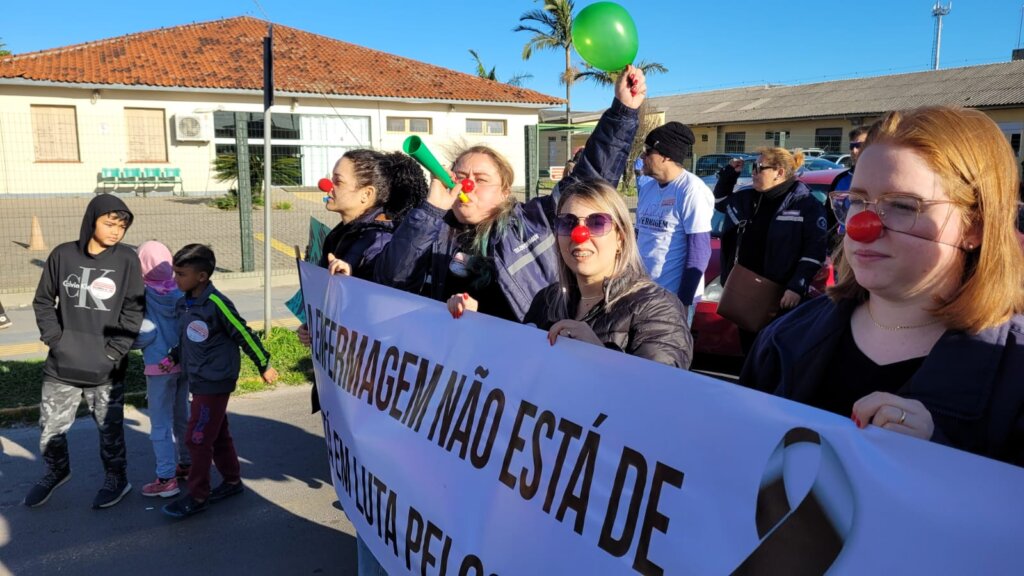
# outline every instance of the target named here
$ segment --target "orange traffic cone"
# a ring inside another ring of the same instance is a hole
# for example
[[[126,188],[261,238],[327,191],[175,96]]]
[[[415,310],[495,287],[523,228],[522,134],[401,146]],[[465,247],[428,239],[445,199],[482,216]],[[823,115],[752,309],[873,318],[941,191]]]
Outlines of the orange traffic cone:
[[[46,251],[48,248],[43,237],[41,226],[37,217],[33,215],[32,219],[30,240],[29,241],[28,250],[33,251]]]

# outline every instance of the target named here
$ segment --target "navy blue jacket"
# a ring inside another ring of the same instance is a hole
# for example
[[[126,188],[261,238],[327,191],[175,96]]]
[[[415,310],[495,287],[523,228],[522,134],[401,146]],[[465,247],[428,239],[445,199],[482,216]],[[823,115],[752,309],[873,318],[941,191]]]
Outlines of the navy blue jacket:
[[[956,331],[947,331],[934,346],[918,371],[896,394],[922,402],[931,413],[935,426],[932,441],[1024,467],[1024,316],[1017,315],[1007,322],[974,335]],[[828,374],[838,345],[856,307],[853,301],[834,303],[827,297],[819,297],[798,307],[763,330],[741,372],[740,384],[806,404],[818,389],[829,384]]]
[[[760,239],[745,235],[741,242],[766,242],[764,263],[739,263],[804,297],[815,276],[825,264],[828,226],[824,207],[804,183],[797,181],[787,193],[768,229],[768,237]],[[716,200],[715,209],[726,214],[721,240],[721,277],[724,286],[734,262],[737,246],[737,234],[741,224],[754,218],[755,202],[760,193],[749,187],[732,192],[739,174],[727,165],[719,173],[719,179],[714,190]]]
[[[240,370],[240,347],[255,364],[261,374],[270,366],[270,357],[257,336],[253,334],[230,300],[216,289],[211,282],[190,306],[185,296],[178,301],[176,309],[179,343],[170,353],[171,358],[182,366],[182,372],[192,394],[229,394],[235,389]]]
[[[377,207],[348,223],[340,223],[334,227],[324,240],[319,265],[326,268],[328,263],[327,254],[332,253],[335,257],[348,263],[352,268],[352,275],[367,280],[372,280],[375,259],[391,239],[394,228],[394,222],[386,217],[383,208]]]
[[[570,176],[559,184],[550,196],[541,197],[516,205],[508,226],[490,244],[488,257],[492,258],[497,272],[497,284],[518,321],[523,320],[535,295],[558,279],[559,256],[553,224],[559,189],[565,182],[602,178],[615,185],[625,170],[631,145],[639,123],[637,111],[615,100],[610,108],[605,112],[587,143],[582,157]],[[405,216],[393,235],[392,239],[375,261],[374,282],[444,301],[452,295],[445,290],[445,281],[452,258],[459,249],[458,235],[452,218],[444,211],[424,201]]]

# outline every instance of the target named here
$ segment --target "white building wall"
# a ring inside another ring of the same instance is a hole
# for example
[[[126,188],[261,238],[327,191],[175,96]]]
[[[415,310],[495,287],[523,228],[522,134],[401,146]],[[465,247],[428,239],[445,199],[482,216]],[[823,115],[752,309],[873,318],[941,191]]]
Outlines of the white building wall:
[[[98,191],[98,176],[102,168],[180,168],[186,193],[200,195],[223,194],[232,184],[216,182],[211,162],[215,155],[212,115],[214,111],[262,112],[262,98],[257,96],[215,93],[101,89],[94,95],[93,89],[32,86],[0,85],[0,195],[35,194],[78,194]],[[537,109],[507,106],[343,100],[315,97],[278,97],[273,111],[310,115],[365,117],[369,119],[370,146],[383,150],[399,150],[407,135],[386,132],[387,116],[426,117],[432,120],[432,133],[420,135],[443,163],[448,162],[455,150],[465,145],[484,144],[491,146],[507,157],[517,172],[515,186],[525,186],[524,127],[538,122]],[[31,105],[71,106],[75,107],[80,158],[78,162],[37,162],[34,153]],[[128,163],[125,108],[161,109],[165,111],[167,162]],[[179,142],[173,126],[176,114],[208,115],[210,142]],[[505,136],[466,134],[466,119],[505,120],[507,129]],[[328,153],[340,152],[347,148],[364,144],[359,137],[346,139],[341,135],[338,142],[320,143],[335,146]]]

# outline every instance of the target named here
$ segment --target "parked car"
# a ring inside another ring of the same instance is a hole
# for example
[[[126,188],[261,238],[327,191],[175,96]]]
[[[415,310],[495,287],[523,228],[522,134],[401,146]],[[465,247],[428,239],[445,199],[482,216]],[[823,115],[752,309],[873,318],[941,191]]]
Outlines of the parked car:
[[[828,160],[822,157],[817,157],[815,158],[807,157],[798,172],[801,174],[810,171],[815,171],[835,169],[843,169],[842,165]]]
[[[701,300],[697,305],[691,331],[693,335],[695,355],[726,357],[742,357],[738,330],[732,322],[718,315],[717,308],[723,289],[720,279],[720,237],[724,223],[724,216],[716,211],[713,217],[711,246],[712,254],[705,273],[705,289]],[[844,170],[838,169],[809,171],[799,176],[800,180],[806,184],[820,201],[826,203],[828,190],[836,176]],[[823,293],[826,287],[833,284],[832,264],[829,260],[812,282],[812,292]]]
[[[723,153],[718,153],[700,156],[697,160],[693,172],[699,177],[703,177],[716,175],[721,168],[728,164],[731,159],[736,158],[741,158],[748,161],[758,158],[757,156],[743,153],[735,153],[731,154]]]
[[[850,154],[827,154],[820,157],[822,158],[841,165],[844,167],[850,167],[852,162]]]
[[[731,155],[715,155],[718,156],[726,156],[726,160],[715,169],[713,173],[703,175],[695,173],[713,190],[718,180],[718,173],[721,168],[728,164],[729,160],[736,158],[744,159],[744,165],[736,184],[735,190],[752,184],[751,166],[757,161],[758,155],[740,154],[733,154]]]
[[[812,148],[800,148],[804,154],[808,158],[815,157],[819,157],[829,153],[825,150],[820,148],[810,147]],[[791,152],[796,152],[797,148],[792,148],[794,149],[790,149]]]

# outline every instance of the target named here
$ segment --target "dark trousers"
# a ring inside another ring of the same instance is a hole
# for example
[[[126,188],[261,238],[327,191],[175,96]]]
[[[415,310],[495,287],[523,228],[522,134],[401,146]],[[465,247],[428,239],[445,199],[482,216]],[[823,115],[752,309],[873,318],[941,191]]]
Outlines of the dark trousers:
[[[225,481],[232,484],[240,481],[240,466],[228,425],[226,409],[230,394],[214,394],[210,395],[192,394],[191,411],[186,438],[186,443],[192,462],[187,481],[189,493],[195,500],[204,501],[208,498],[210,491],[210,465],[215,465]]]
[[[40,409],[40,422],[41,432],[40,447],[45,463],[51,471],[59,472],[70,469],[67,433],[74,421],[78,407],[83,396],[99,431],[100,455],[106,472],[124,474],[126,467],[126,452],[123,425],[124,383],[120,381],[114,383],[92,387],[77,387],[47,377],[43,382]]]

